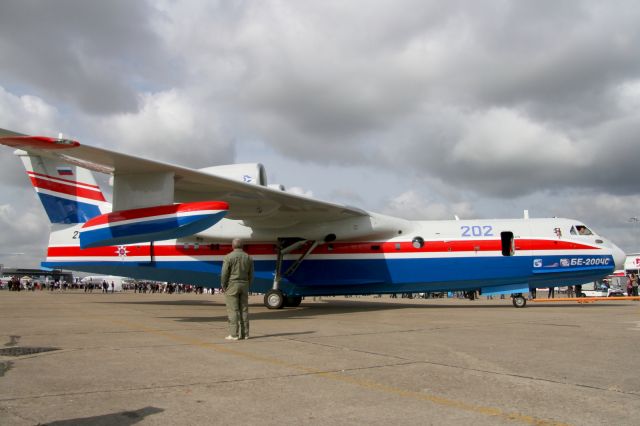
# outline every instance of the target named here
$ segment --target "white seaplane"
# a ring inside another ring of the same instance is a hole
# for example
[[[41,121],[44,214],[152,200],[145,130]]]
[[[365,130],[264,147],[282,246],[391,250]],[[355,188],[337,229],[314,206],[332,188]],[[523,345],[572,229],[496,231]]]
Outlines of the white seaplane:
[[[219,287],[222,259],[231,249],[230,240],[240,237],[255,261],[255,278],[251,291],[265,293],[265,306],[274,309],[301,304],[302,296],[464,291],[480,291],[484,294],[511,294],[516,308],[527,305],[522,293],[538,287],[581,284],[603,278],[622,266],[626,255],[617,246],[578,220],[558,218],[532,219],[411,221],[288,193],[279,185],[267,185],[265,169],[261,164],[240,164],[193,169],[85,145],[70,139],[26,135],[0,129],[0,143],[15,148],[51,222],[50,240],[43,266],[144,279],[185,283],[209,287]],[[113,203],[108,203],[91,172],[113,175]]]

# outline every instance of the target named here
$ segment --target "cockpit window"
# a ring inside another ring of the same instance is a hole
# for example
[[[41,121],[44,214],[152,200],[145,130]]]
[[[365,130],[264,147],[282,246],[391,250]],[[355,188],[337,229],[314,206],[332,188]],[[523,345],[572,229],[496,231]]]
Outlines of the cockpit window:
[[[584,225],[576,225],[572,227],[570,231],[571,235],[593,235],[593,233],[589,228]]]

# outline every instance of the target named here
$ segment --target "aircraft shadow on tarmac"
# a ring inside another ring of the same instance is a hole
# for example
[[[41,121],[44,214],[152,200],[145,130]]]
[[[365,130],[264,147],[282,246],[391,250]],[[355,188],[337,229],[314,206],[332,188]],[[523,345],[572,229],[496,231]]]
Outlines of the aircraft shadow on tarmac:
[[[356,313],[360,312],[385,311],[421,307],[417,305],[403,304],[374,303],[362,301],[324,300],[320,302],[303,303],[299,307],[276,310],[267,310],[262,303],[250,303],[250,317],[254,320],[271,320],[305,318],[311,318],[324,315]],[[224,302],[193,300],[184,300],[180,301],[166,301],[96,302],[100,303],[133,304],[155,306],[218,306],[224,306]],[[226,310],[221,315],[211,316],[176,317],[161,317],[165,319],[173,319],[180,322],[227,322]]]
[[[44,423],[43,426],[88,426],[111,425],[127,426],[135,424],[142,421],[145,417],[165,411],[166,410],[154,407],[145,407],[140,409],[132,411],[127,411],[97,416],[73,419],[62,420]]]
[[[126,302],[118,301],[111,301],[93,302],[96,303],[104,303],[121,304],[125,305],[129,304],[142,305],[153,305],[176,306],[196,306],[217,305],[221,304],[210,300],[177,300],[155,301],[128,301]]]
[[[250,315],[253,320],[271,320],[305,318],[311,318],[324,315],[345,314],[363,312],[399,310],[409,308],[425,308],[429,306],[398,303],[377,303],[375,302],[324,299],[318,302],[303,302],[299,307],[276,310],[267,310],[262,303],[250,303]],[[224,306],[224,302],[208,300],[187,300],[175,301],[171,300],[161,301],[129,301],[125,302],[115,301],[104,301],[95,303],[132,304],[154,306],[218,306]],[[213,316],[171,317],[161,317],[165,319],[173,319],[180,322],[227,322],[226,310],[221,315]]]
[[[472,301],[465,302],[461,301],[449,302],[445,300],[436,304],[425,304],[397,302],[393,303],[373,302],[361,300],[335,300],[328,298],[318,302],[303,302],[299,307],[276,310],[267,310],[262,303],[250,303],[250,311],[251,319],[260,320],[273,320],[303,318],[313,318],[318,316],[378,311],[387,311],[409,309],[439,309],[443,310],[460,309],[503,309],[516,310],[509,301],[495,301],[499,303],[485,304],[479,304]],[[96,303],[130,304],[156,306],[225,306],[221,302],[209,300],[176,300],[159,301],[105,301]],[[586,305],[568,302],[562,303],[536,304],[524,309],[556,308],[599,309],[616,308],[612,305]],[[179,322],[205,323],[210,322],[227,322],[226,311],[223,315],[211,316],[173,317],[161,317],[165,319],[173,319]]]

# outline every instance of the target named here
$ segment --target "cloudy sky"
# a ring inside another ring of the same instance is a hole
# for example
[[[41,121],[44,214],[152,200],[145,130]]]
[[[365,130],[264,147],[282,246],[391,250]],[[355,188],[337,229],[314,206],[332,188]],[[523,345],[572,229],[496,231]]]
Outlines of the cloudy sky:
[[[113,1],[105,2],[8,0],[0,4],[0,127],[26,133],[55,136],[60,132],[85,143],[193,167],[242,162],[263,162],[270,181],[323,199],[408,218],[422,219],[520,217],[526,208],[533,217],[563,216],[581,219],[628,251],[640,251],[640,225],[635,233],[629,218],[640,215],[640,3],[633,1],[427,1],[423,0],[363,1]],[[10,148],[0,148],[0,264],[37,267],[46,247],[49,225],[22,167]],[[6,256],[12,252],[25,252],[23,257]]]

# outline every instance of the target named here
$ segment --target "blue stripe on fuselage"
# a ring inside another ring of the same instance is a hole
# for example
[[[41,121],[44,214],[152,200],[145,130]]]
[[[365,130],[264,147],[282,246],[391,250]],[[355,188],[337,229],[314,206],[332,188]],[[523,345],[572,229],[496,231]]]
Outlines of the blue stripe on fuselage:
[[[581,284],[604,277],[613,271],[613,266],[601,265],[577,268],[561,268],[542,274],[534,274],[532,270],[533,260],[543,258],[552,262],[553,256],[517,256],[511,257],[429,258],[391,259],[305,260],[293,276],[284,279],[281,285],[284,292],[293,295],[354,294],[467,290],[520,283],[535,287],[545,287],[552,283],[558,286]],[[73,269],[97,273],[191,284],[219,288],[221,261],[157,261],[152,262],[44,262],[42,266]],[[264,292],[272,287],[275,260],[260,260],[255,262],[255,280],[251,291]],[[608,259],[609,264],[613,265],[612,256],[570,256],[571,258],[597,258]],[[292,261],[286,261],[281,270],[285,271]]]

